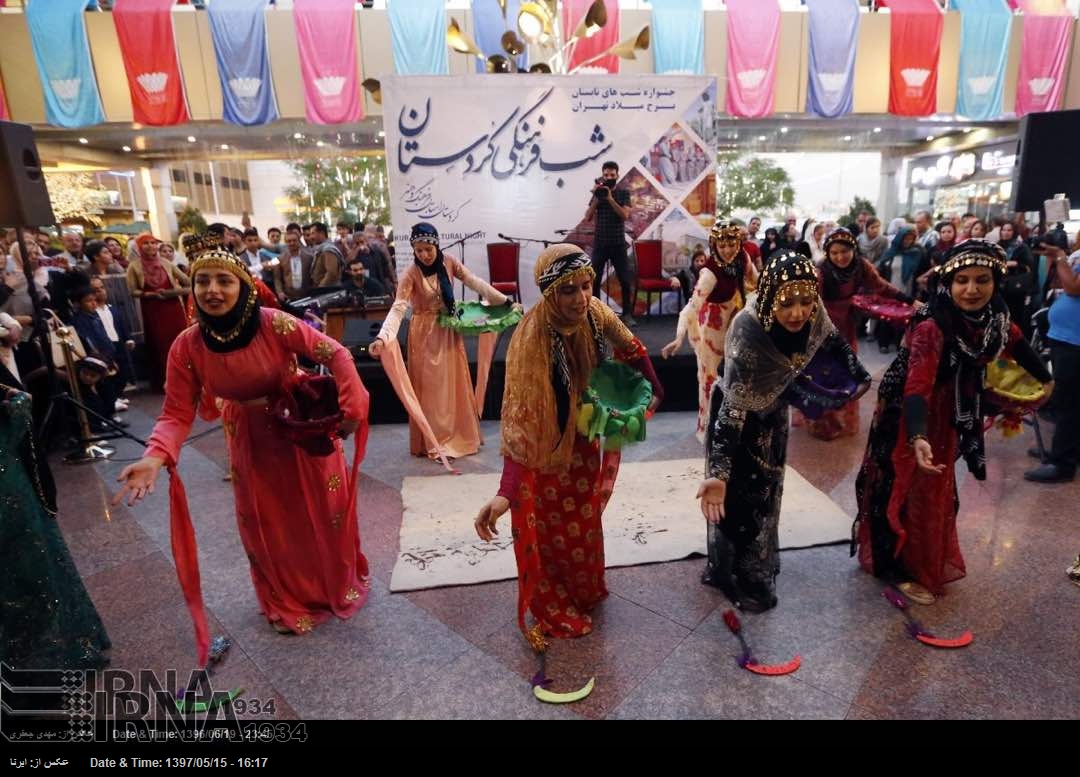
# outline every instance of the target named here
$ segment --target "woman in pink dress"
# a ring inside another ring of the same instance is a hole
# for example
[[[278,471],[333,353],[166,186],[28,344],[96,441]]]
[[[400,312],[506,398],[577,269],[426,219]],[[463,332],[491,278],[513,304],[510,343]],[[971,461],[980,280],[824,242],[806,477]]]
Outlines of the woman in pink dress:
[[[414,264],[402,273],[397,288],[396,298],[370,351],[372,357],[381,358],[388,343],[395,341],[406,310],[412,309],[408,340],[408,379],[444,456],[454,458],[477,453],[482,442],[479,425],[480,410],[477,406],[462,335],[438,324],[438,317],[441,312],[453,313],[455,304],[451,279],[456,278],[492,305],[506,305],[509,298],[472,273],[456,260],[440,252],[438,231],[430,224],[421,222],[413,226],[410,238],[414,254]],[[413,455],[435,457],[441,452],[431,449],[418,424],[410,417],[410,451]]]
[[[261,611],[279,632],[305,633],[332,615],[347,619],[363,605],[369,589],[368,563],[361,552],[355,507],[355,481],[347,469],[342,442],[334,440],[330,455],[312,455],[286,437],[271,410],[274,400],[298,382],[297,355],[327,366],[333,374],[343,418],[339,432],[344,437],[360,428],[355,456],[361,459],[366,438],[369,398],[347,349],[283,311],[261,309],[251,276],[244,265],[227,250],[212,248],[198,253],[191,266],[196,300],[197,324],[183,331],[169,351],[165,403],[142,460],[124,469],[117,480],[125,484],[114,503],[128,494],[131,505],[152,490],[161,466],[173,472],[197,411],[210,418],[220,409],[229,450],[238,526]],[[206,641],[194,540],[182,487],[175,479],[170,488],[174,558],[187,601],[194,617],[203,660]]]

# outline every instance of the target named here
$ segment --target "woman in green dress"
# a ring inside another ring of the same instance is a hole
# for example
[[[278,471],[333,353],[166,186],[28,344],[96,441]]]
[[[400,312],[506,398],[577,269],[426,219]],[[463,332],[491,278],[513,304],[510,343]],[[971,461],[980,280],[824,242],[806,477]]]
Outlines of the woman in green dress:
[[[106,631],[76,569],[56,521],[55,494],[46,462],[34,444],[31,420],[31,395],[0,381],[0,660],[17,669],[95,669],[105,666],[109,659],[102,653],[111,646]]]

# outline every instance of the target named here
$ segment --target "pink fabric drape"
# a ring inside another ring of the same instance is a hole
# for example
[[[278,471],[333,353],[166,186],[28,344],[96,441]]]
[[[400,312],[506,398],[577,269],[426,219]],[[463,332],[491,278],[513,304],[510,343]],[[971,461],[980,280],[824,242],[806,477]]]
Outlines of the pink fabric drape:
[[[607,24],[591,37],[580,39],[572,50],[569,60],[568,71],[601,54],[620,41],[620,32],[618,0],[604,0],[607,11]],[[586,14],[593,0],[564,0],[562,18],[563,28],[567,36],[572,35]],[[607,55],[589,63],[588,67],[602,69],[613,74],[619,72],[620,58],[614,55]]]
[[[421,406],[410,380],[398,339],[393,339],[387,343],[380,360],[385,371],[396,393],[409,415],[420,429],[430,449],[438,451],[438,459],[448,471],[455,474],[460,474],[449,462]]]
[[[780,22],[780,10],[776,0],[728,0],[728,51],[726,112],[732,115],[747,118],[760,118],[772,114],[775,100],[775,84]]]
[[[1065,69],[1069,59],[1073,26],[1073,20],[1062,3],[1034,2],[1030,0],[1023,0],[1020,5],[1024,13],[1020,64],[1018,77],[1015,110],[1018,117],[1033,112],[1054,111],[1060,108],[1065,86]]]
[[[165,126],[183,123],[189,120],[182,78],[177,57],[171,11],[175,0],[116,0],[112,16],[117,32],[133,105],[133,117],[135,122],[151,126]]]
[[[891,50],[889,112],[895,115],[910,116],[927,116],[936,113],[938,68],[944,16],[935,0],[889,0],[879,4],[888,6],[891,13]]]
[[[294,0],[294,16],[304,90],[307,121],[314,124],[332,124],[357,122],[364,117],[357,60],[357,43],[354,0]]]

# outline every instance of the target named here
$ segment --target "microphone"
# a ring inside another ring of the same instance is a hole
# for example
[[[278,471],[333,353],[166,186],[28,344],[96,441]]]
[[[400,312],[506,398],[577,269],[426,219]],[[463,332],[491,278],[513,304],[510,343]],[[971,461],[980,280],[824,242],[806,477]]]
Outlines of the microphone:
[[[512,240],[502,233],[497,233],[497,236],[502,239],[509,242],[513,242]]]
[[[568,234],[572,230],[564,229],[562,230],[555,230],[554,232],[555,234],[564,235]]]

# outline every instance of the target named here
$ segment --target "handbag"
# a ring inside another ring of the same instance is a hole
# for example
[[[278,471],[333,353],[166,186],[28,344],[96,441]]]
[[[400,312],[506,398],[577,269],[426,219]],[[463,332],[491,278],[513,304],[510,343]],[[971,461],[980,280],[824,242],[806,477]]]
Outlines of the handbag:
[[[85,357],[87,353],[82,341],[74,327],[64,324],[54,312],[48,309],[43,310],[48,316],[47,322],[49,345],[54,365],[60,368],[67,366],[67,353],[69,350],[72,364]]]

